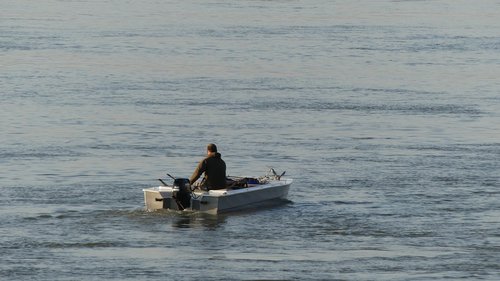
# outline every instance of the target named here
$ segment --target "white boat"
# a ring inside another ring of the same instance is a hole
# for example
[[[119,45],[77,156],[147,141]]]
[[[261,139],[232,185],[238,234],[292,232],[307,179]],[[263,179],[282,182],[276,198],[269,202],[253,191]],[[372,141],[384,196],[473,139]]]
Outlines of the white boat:
[[[238,177],[230,178],[233,187],[229,187],[225,189],[213,190],[191,190],[188,179],[175,179],[173,185],[168,185],[162,180],[163,186],[154,187],[143,189],[146,209],[150,211],[165,209],[181,211],[182,210],[196,211],[211,214],[216,214],[233,211],[265,205],[275,202],[282,202],[287,197],[290,186],[293,179],[282,179],[283,173],[280,177],[271,169],[274,174],[264,176],[259,178],[243,177]]]

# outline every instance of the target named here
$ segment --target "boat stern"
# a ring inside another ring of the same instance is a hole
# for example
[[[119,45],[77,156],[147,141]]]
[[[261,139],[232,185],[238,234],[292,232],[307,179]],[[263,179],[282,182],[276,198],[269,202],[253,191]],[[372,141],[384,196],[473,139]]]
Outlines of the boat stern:
[[[153,211],[162,209],[166,209],[179,210],[179,208],[173,196],[175,189],[171,188],[154,187],[152,188],[143,189],[144,194],[145,206],[148,211]]]

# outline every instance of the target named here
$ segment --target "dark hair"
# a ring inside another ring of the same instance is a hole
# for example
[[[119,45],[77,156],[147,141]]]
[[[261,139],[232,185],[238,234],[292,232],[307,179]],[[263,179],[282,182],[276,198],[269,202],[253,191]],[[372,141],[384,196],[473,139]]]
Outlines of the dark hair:
[[[217,152],[217,146],[215,144],[211,143],[207,145],[207,150],[210,152]]]

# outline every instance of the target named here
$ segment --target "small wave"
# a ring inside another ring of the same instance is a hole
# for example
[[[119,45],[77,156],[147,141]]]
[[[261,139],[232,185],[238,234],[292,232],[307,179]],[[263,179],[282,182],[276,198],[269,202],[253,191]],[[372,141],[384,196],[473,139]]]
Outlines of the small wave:
[[[103,248],[124,247],[128,245],[120,242],[112,241],[90,241],[70,242],[48,241],[38,241],[22,239],[21,240],[12,242],[7,245],[0,246],[0,248],[5,249],[37,249],[41,248],[52,249],[57,249],[80,248]]]
[[[330,203],[332,203],[338,205],[358,205],[371,204],[374,202],[362,201],[334,201]]]
[[[40,159],[60,157],[73,157],[82,156],[83,153],[72,150],[60,147],[42,147],[34,149],[32,148],[10,149],[6,149],[0,150],[0,159],[31,159],[35,158]]]
[[[31,221],[36,221],[45,219],[49,219],[53,218],[53,216],[49,214],[41,214],[37,216],[35,216],[25,217],[24,220]]]
[[[483,113],[480,110],[470,106],[465,106],[453,104],[403,104],[399,103],[389,104],[361,104],[345,102],[332,103],[324,102],[306,103],[281,101],[272,103],[268,102],[262,103],[257,102],[253,104],[253,108],[261,110],[294,110],[329,111],[349,111],[372,112],[387,112],[405,114],[420,114],[425,115],[456,114],[479,115]]]
[[[491,153],[500,153],[500,144],[496,143],[489,143],[485,144],[470,144],[464,145],[460,144],[452,145],[412,145],[405,148],[405,149],[423,151],[434,151],[457,152],[468,152]]]
[[[42,243],[41,242],[40,247],[55,249],[53,248],[103,248],[122,247],[127,246],[122,243],[109,241],[91,241],[87,242],[50,242]]]

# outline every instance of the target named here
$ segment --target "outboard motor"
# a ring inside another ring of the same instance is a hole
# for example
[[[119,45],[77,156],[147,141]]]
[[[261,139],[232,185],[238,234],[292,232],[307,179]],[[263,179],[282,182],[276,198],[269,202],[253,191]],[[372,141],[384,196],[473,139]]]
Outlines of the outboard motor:
[[[190,184],[189,179],[183,178],[175,178],[173,186],[179,188],[179,190],[175,196],[177,203],[181,205],[179,209],[185,209],[190,207],[191,199],[191,188]]]

